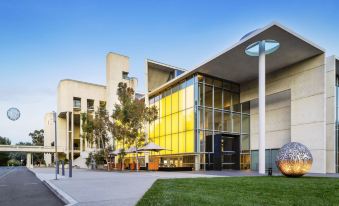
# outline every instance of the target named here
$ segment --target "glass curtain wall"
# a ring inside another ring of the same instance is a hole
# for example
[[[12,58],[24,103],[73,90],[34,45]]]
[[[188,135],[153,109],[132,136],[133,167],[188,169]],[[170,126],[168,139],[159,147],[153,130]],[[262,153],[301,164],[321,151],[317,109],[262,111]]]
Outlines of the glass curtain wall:
[[[149,140],[167,149],[156,154],[163,155],[170,155],[194,153],[196,152],[195,146],[194,131],[195,118],[194,111],[194,78],[193,76],[157,95],[150,98],[150,106],[155,105],[158,109],[158,119],[153,122],[149,125]]]
[[[206,170],[206,164],[210,164],[212,154],[213,156],[214,134],[228,134],[237,135],[240,139],[241,150],[240,159],[240,169],[250,169],[250,106],[249,102],[240,104],[239,85],[234,83],[207,76],[199,75],[197,76],[196,87],[198,88],[197,121],[197,130],[198,138],[197,151],[203,154],[200,158],[201,160],[201,168]]]

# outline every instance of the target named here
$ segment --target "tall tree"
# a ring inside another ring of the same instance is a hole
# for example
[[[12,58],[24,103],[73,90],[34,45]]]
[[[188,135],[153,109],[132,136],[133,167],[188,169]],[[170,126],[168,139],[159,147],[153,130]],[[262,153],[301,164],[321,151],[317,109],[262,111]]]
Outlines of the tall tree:
[[[29,133],[29,135],[32,139],[33,146],[34,145],[39,146],[43,146],[44,144],[44,130],[42,129],[40,130],[34,130],[33,132]]]
[[[0,166],[4,166],[7,165],[7,161],[11,158],[9,158],[9,153],[7,152],[0,152]],[[0,145],[10,145],[11,143],[10,139],[6,137],[1,137],[0,135]]]
[[[115,138],[122,143],[121,160],[122,165],[122,169],[124,168],[125,148],[127,146],[133,145],[137,148],[144,143],[145,137],[145,133],[143,129],[146,122],[151,122],[157,118],[157,107],[146,107],[144,101],[136,99],[134,95],[134,90],[125,83],[119,82],[117,92],[119,103],[115,105],[115,109],[112,116],[113,120],[112,131]],[[138,157],[137,159],[137,169],[138,167]]]
[[[93,128],[94,126],[93,119],[92,115],[89,114],[85,112],[86,113],[81,113],[82,129],[82,134],[83,141],[86,141],[89,145],[91,148],[94,142],[94,136],[93,132],[94,128]]]

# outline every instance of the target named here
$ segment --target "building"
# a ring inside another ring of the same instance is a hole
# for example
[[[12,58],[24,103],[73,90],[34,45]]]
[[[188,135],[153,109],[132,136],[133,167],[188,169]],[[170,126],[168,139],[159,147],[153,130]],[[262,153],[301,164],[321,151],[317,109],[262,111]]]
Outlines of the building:
[[[129,65],[129,57],[114,53],[108,53],[106,59],[106,85],[101,85],[69,79],[60,80],[57,90],[57,143],[58,147],[64,147],[66,152],[64,157],[62,152],[59,154],[60,158],[73,159],[73,164],[82,167],[86,167],[85,160],[89,152],[93,151],[96,145],[89,145],[82,137],[82,130],[80,114],[84,112],[94,115],[95,110],[100,106],[105,108],[112,114],[114,104],[118,101],[116,91],[119,82],[123,82],[127,83],[129,87],[135,89],[137,85],[137,79],[133,77],[128,77]],[[54,123],[52,123],[53,116],[52,113],[47,113],[45,117],[45,142],[46,146],[54,145]],[[51,155],[46,153],[45,158],[46,163],[51,163]]]
[[[274,39],[280,43],[280,48],[274,53],[266,56],[266,169],[270,167],[276,170],[275,159],[277,151],[285,144],[292,141],[302,143],[309,148],[313,156],[314,160],[311,172],[322,173],[331,173],[338,172],[338,139],[336,130],[337,106],[337,69],[339,60],[333,56],[325,59],[325,50],[282,25],[275,22],[267,26],[256,30],[246,35],[236,44],[191,70],[183,73],[175,67],[148,60],[146,62],[147,85],[148,92],[145,98],[149,105],[156,105],[159,109],[159,118],[148,126],[149,140],[169,150],[151,154],[159,158],[160,165],[167,167],[192,167],[197,170],[222,169],[247,169],[258,170],[259,161],[258,152],[259,146],[258,123],[258,58],[247,56],[245,52],[246,47],[257,41],[267,39]]]
[[[258,170],[259,163],[258,104],[258,58],[247,56],[245,50],[247,46],[259,40],[274,39],[280,43],[280,49],[266,57],[266,152],[266,168],[277,169],[274,162],[277,151],[287,142],[299,142],[309,147],[314,159],[311,172],[322,173],[332,173],[339,172],[338,132],[338,73],[339,59],[334,56],[327,57],[324,49],[280,24],[274,22],[246,35],[229,48],[191,70],[186,70],[151,60],[145,61],[146,86],[145,101],[147,105],[155,105],[159,111],[158,119],[145,127],[148,134],[148,140],[165,148],[165,150],[158,153],[152,152],[146,157],[141,157],[143,165],[149,161],[158,161],[161,167],[190,167],[196,170],[217,170],[224,169],[247,170],[245,169]],[[67,155],[75,158],[90,147],[81,140],[81,122],[79,117],[80,111],[91,111],[102,102],[106,102],[108,111],[112,111],[113,104],[118,99],[114,96],[118,81],[126,81],[135,86],[134,79],[127,78],[128,70],[128,58],[123,56],[110,53],[107,58],[107,85],[103,86],[71,80],[61,80],[58,89],[58,134],[59,142],[67,148]]]

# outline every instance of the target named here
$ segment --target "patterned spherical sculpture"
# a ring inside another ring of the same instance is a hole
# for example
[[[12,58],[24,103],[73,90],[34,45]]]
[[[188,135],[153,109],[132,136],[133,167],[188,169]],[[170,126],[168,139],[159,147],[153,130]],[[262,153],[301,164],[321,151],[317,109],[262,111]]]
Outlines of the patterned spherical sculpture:
[[[285,144],[279,151],[276,157],[276,164],[279,169],[284,176],[295,177],[299,177],[307,173],[310,169],[312,165],[313,159],[312,155],[309,150],[306,146],[300,143],[296,142],[292,142]]]
[[[7,116],[10,120],[15,121],[19,119],[20,117],[20,111],[16,108],[13,107],[7,110]]]

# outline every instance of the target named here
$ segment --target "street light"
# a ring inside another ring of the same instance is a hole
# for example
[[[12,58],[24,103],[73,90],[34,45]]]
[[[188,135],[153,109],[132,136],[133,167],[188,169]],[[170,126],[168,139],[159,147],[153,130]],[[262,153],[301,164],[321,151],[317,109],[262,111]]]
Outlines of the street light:
[[[265,59],[266,55],[270,54],[274,52],[279,49],[280,45],[278,41],[272,40],[262,40],[251,44],[246,48],[245,53],[250,56],[259,56],[259,174],[265,174],[265,95],[266,97],[265,90]]]

